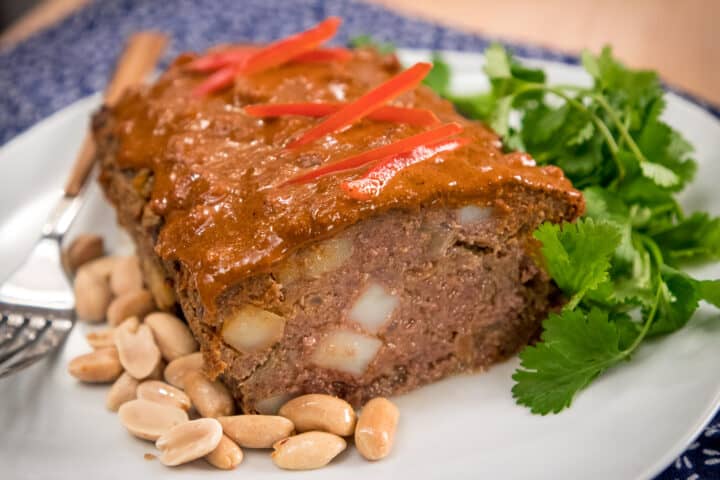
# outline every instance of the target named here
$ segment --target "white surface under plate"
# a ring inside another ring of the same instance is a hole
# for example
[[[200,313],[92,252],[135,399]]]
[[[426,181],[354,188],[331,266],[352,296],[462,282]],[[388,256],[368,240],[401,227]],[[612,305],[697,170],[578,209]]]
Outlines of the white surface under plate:
[[[157,461],[145,461],[142,454],[155,451],[152,444],[131,437],[103,405],[107,387],[81,385],[66,373],[67,360],[89,349],[82,338],[91,326],[79,324],[58,354],[13,377],[0,380],[0,475],[3,479],[154,478],[217,478],[235,476],[255,479],[313,479],[470,478],[624,479],[647,478],[659,472],[680,453],[715,411],[720,399],[720,322],[716,311],[703,307],[684,331],[643,346],[632,361],[607,373],[579,396],[572,408],[558,415],[537,417],[515,404],[510,394],[516,359],[497,366],[484,374],[457,376],[394,399],[401,409],[401,422],[392,456],[378,463],[365,462],[351,447],[324,470],[295,474],[276,469],[266,451],[246,451],[246,459],[234,474],[215,471],[201,460],[176,469],[165,468]],[[0,149],[0,278],[4,277],[29,250],[51,205],[57,197],[88,122],[88,115],[98,104],[98,96],[79,101],[39,124]],[[696,147],[700,168],[697,180],[682,199],[689,210],[701,208],[720,215],[720,158],[720,122],[702,109],[670,93],[666,119],[682,131]],[[115,227],[113,213],[95,188],[74,230],[102,232],[115,248],[128,248]],[[469,92],[485,89],[480,55],[450,54],[456,90]],[[547,68],[552,81],[567,83],[588,80],[577,67],[545,62],[533,62]],[[720,277],[718,265],[692,272],[703,278]],[[416,60],[425,55],[420,52],[403,52],[406,60]]]

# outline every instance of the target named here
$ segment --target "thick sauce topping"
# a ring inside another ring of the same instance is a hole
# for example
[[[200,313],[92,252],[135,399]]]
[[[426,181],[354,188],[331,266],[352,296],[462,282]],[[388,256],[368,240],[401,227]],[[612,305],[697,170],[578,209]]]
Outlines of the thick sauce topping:
[[[348,198],[338,184],[363,172],[344,172],[306,184],[277,186],[301,171],[390,143],[424,130],[419,127],[365,120],[348,129],[292,151],[283,148],[291,139],[320,120],[301,117],[287,117],[263,120],[245,116],[241,107],[253,103],[332,102],[353,100],[399,71],[395,60],[381,57],[370,51],[357,51],[351,61],[343,64],[292,64],[238,80],[233,90],[205,98],[194,98],[189,92],[205,77],[183,71],[182,65],[194,57],[181,56],[150,90],[125,95],[115,108],[119,164],[125,168],[149,168],[155,173],[150,207],[165,220],[155,249],[162,258],[183,262],[195,275],[194,279],[205,305],[213,309],[215,300],[226,288],[246,276],[265,270],[294,249],[390,208],[414,209],[433,202],[456,204],[489,202],[506,183],[522,183],[528,186],[559,191],[574,198],[580,195],[555,167],[537,168],[529,157],[521,154],[503,155],[498,137],[480,124],[463,119],[449,105],[423,86],[399,98],[394,105],[433,109],[443,122],[456,121],[466,126],[462,134],[473,141],[470,145],[403,170],[373,201],[358,201]]]

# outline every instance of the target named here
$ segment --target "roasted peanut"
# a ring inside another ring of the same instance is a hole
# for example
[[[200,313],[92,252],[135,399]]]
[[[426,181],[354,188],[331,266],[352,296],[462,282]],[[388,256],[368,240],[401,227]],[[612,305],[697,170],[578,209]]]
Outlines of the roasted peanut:
[[[222,428],[217,420],[210,418],[202,418],[174,426],[156,440],[156,446],[161,452],[159,459],[165,466],[176,466],[206,456],[217,448],[222,439]]]
[[[116,326],[129,317],[133,316],[137,316],[141,318],[153,310],[154,306],[151,294],[146,290],[137,290],[125,293],[117,297],[109,304],[106,315],[108,323],[112,326]]]
[[[281,468],[291,470],[305,470],[321,468],[327,464],[346,448],[346,442],[342,437],[326,432],[313,431],[304,433],[281,440],[273,445],[274,451],[271,455],[274,463]]]
[[[136,392],[139,382],[133,377],[126,372],[124,372],[113,384],[106,396],[106,407],[112,411],[117,411],[123,404],[136,398]]]
[[[142,380],[148,381],[146,380],[154,380],[163,381],[163,373],[167,365],[165,361],[161,358],[151,373],[146,377]]]
[[[223,435],[217,447],[205,457],[207,462],[219,469],[227,470],[231,470],[237,467],[242,461],[244,456],[242,450],[238,445],[225,435]]]
[[[139,438],[154,441],[159,438],[173,427],[188,421],[187,413],[181,409],[141,399],[135,399],[127,402],[121,405],[118,411],[119,418],[122,424],[130,433]]]
[[[115,345],[118,351],[121,364],[129,374],[138,379],[144,379],[153,373],[161,359],[161,355],[152,335],[150,328],[146,325],[139,325],[134,332],[131,325],[125,322],[116,329],[114,333]]]
[[[114,267],[115,263],[119,257],[113,256],[104,256],[88,262],[83,265],[83,268],[106,281],[109,282],[109,278],[113,267]]]
[[[138,257],[134,256],[121,257],[116,261],[111,271],[110,278],[110,287],[113,294],[117,296],[134,291],[141,290],[143,286],[143,278]]]
[[[176,302],[175,290],[174,291],[160,266],[155,262],[146,258],[142,258],[142,269],[144,273],[144,279],[149,291],[151,292],[158,306],[162,310],[169,310]]]
[[[187,373],[184,378],[184,383],[185,391],[190,398],[197,411],[204,417],[213,417],[228,416],[233,414],[235,410],[235,405],[234,400],[227,388],[224,384],[217,380],[213,381],[208,379],[202,372],[194,370]]]
[[[120,324],[113,328],[113,339],[115,335],[115,331],[122,328],[127,329],[132,332],[135,333],[140,325],[140,321],[137,316],[132,316],[123,320]]]
[[[363,457],[369,460],[378,460],[387,456],[392,448],[399,418],[399,410],[393,403],[381,396],[368,401],[363,408],[358,419],[355,431],[355,445]]]
[[[247,448],[270,448],[278,441],[289,436],[293,433],[294,427],[293,422],[281,416],[261,415],[236,415],[232,416],[217,417],[223,428],[224,433],[237,443],[239,446]]]
[[[198,352],[175,359],[168,364],[164,371],[164,379],[170,384],[179,388],[184,389],[184,376],[190,371],[202,371],[203,367],[203,358],[202,353]]]
[[[68,370],[71,375],[81,381],[91,383],[106,383],[115,381],[121,375],[123,371],[116,348],[112,347],[95,350],[89,353],[76,357],[69,363]]]
[[[141,382],[137,388],[137,398],[143,399],[162,404],[173,406],[188,411],[191,406],[191,402],[189,398],[183,391],[164,382],[156,380],[148,380]]]
[[[88,332],[86,335],[86,340],[89,345],[94,349],[105,348],[110,347],[114,347],[114,342],[113,329],[104,329]]]
[[[178,318],[171,314],[160,312],[157,312],[147,315],[144,321],[151,329],[162,354],[167,361],[171,361],[183,356],[188,355],[198,350],[198,345],[187,325]]]
[[[78,271],[74,281],[75,307],[79,319],[90,322],[97,322],[102,321],[105,317],[107,309],[111,302],[112,296],[108,285],[106,281],[85,268],[81,267]]]
[[[342,399],[328,395],[320,394],[307,394],[290,400],[280,408],[278,414],[291,420],[298,432],[317,430],[333,433],[340,436],[347,436],[353,433],[356,421],[356,414],[351,405]]]
[[[74,272],[82,265],[103,255],[104,249],[104,245],[102,237],[94,234],[80,234],[72,241],[67,249],[63,253],[63,259],[68,270]]]

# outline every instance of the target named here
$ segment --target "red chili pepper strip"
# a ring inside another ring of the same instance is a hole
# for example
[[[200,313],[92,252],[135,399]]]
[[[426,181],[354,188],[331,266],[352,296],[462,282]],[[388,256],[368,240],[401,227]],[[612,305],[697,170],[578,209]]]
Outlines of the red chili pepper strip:
[[[297,139],[291,142],[287,147],[292,148],[309,143],[328,134],[342,129],[349,126],[403,93],[416,87],[429,72],[432,67],[431,63],[418,63],[368,92],[328,117],[316,126],[308,130]]]
[[[317,117],[323,117],[338,111],[346,105],[342,103],[293,103],[291,104],[257,104],[248,106],[243,109],[248,115],[256,117],[276,117],[290,115]],[[419,126],[427,126],[439,123],[439,119],[432,111],[425,109],[411,108],[392,106],[384,106],[368,114],[368,118],[379,121],[402,123]]]
[[[238,64],[230,64],[217,71],[192,91],[195,96],[201,96],[221,90],[231,85],[236,75],[256,73],[285,63],[298,55],[312,50],[322,43],[334,36],[341,22],[338,17],[330,17],[311,29],[272,43],[260,49]]]
[[[236,74],[236,66],[230,65],[222,68],[211,75],[193,90],[192,94],[197,97],[203,96],[213,92],[221,90],[233,84]]]
[[[235,47],[222,51],[209,54],[198,58],[187,64],[184,68],[189,71],[204,73],[214,71],[231,64],[238,64],[244,62],[255,53],[259,51],[260,47],[254,46],[244,46],[242,47]],[[299,55],[290,60],[292,62],[302,63],[339,62],[344,62],[349,61],[352,57],[352,52],[344,48],[320,48]]]
[[[310,29],[269,44],[253,55],[243,64],[237,73],[247,75],[268,69],[285,63],[302,54],[315,49],[321,44],[333,37],[341,24],[341,19],[337,17],[330,17]]]
[[[459,123],[449,123],[428,131],[402,139],[396,142],[324,165],[294,177],[282,183],[281,185],[306,183],[327,175],[339,172],[358,168],[387,157],[409,151],[419,146],[445,139],[462,132],[463,128]]]
[[[455,138],[418,146],[411,151],[390,156],[376,165],[360,178],[355,180],[343,182],[341,186],[350,197],[357,200],[369,200],[374,197],[378,196],[387,183],[401,171],[413,165],[429,159],[440,153],[454,150],[470,142],[468,138]]]
[[[352,57],[352,52],[345,48],[328,48],[312,50],[292,58],[292,62],[307,63],[332,62],[334,61],[341,62],[349,61]]]
[[[244,46],[242,47],[233,47],[228,49],[203,56],[196,59],[186,65],[185,69],[189,71],[200,72],[208,72],[217,70],[230,64],[235,64],[240,63],[246,60],[252,55],[258,51],[260,47],[254,46]]]

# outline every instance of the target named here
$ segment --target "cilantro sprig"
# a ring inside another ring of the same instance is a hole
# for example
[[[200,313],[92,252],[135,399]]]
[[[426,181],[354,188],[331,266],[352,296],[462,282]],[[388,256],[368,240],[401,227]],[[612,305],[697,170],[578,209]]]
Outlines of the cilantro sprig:
[[[352,38],[348,41],[348,45],[353,48],[372,47],[380,53],[385,54],[393,53],[395,50],[395,45],[390,42],[380,42],[368,35],[360,35]]]
[[[556,413],[569,406],[576,394],[605,371],[630,358],[646,338],[670,334],[686,325],[702,300],[720,308],[720,280],[696,280],[681,270],[682,263],[720,259],[720,219],[700,211],[686,216],[675,196],[691,182],[696,171],[691,145],[660,117],[665,108],[664,91],[655,72],[629,69],[616,60],[608,47],[597,56],[585,51],[581,63],[592,78],[593,86],[547,84],[544,72],[521,64],[501,45],[493,45],[485,51],[485,71],[491,86],[489,91],[469,96],[454,96],[449,90],[451,70],[436,54],[433,70],[424,83],[452,101],[462,114],[488,123],[502,138],[506,149],[527,151],[541,164],[558,165],[583,193],[588,207],[584,216],[574,224],[542,224],[534,234],[541,246],[545,267],[568,300],[563,310],[544,321],[540,341],[520,352],[520,366],[514,375],[513,395],[518,403],[539,414]]]

